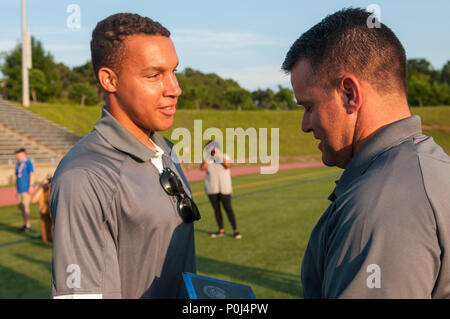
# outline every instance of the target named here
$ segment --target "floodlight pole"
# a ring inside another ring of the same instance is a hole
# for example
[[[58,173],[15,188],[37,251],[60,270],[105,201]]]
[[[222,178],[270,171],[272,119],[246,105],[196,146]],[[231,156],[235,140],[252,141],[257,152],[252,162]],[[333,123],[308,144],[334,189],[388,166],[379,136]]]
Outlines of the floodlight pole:
[[[22,104],[27,107],[30,105],[29,90],[29,77],[28,73],[29,63],[31,48],[28,47],[32,45],[31,44],[26,29],[26,0],[22,0]]]

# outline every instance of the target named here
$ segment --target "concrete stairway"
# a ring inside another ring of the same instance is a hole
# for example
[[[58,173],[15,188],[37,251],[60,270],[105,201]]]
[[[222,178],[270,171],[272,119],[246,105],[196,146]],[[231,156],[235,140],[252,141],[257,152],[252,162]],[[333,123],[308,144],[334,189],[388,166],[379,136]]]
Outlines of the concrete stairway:
[[[35,163],[57,163],[65,153],[77,142],[83,137],[75,133],[33,113],[16,106],[6,101],[0,99],[0,164],[12,164],[16,161],[14,152],[17,148],[22,147],[26,148],[28,157]]]

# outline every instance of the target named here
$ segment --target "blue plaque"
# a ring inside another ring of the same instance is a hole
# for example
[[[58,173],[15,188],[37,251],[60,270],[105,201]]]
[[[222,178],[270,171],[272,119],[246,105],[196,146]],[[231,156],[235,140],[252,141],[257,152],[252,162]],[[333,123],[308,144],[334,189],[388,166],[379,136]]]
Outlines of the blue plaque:
[[[250,286],[217,279],[190,273],[183,273],[183,277],[188,294],[190,299],[256,299]]]

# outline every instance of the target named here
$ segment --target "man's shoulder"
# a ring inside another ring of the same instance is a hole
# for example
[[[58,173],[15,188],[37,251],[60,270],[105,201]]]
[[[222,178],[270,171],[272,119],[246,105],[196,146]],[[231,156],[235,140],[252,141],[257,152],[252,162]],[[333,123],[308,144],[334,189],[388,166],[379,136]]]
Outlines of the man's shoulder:
[[[383,183],[387,188],[391,188],[396,194],[400,193],[409,194],[411,202],[415,200],[415,192],[421,191],[426,192],[430,184],[439,185],[442,189],[436,192],[440,195],[445,191],[450,198],[450,158],[438,144],[434,141],[433,137],[419,134],[388,150],[375,160],[368,170],[369,182]]]
[[[110,199],[117,187],[117,178],[112,177],[112,175],[103,174],[101,171],[97,171],[84,167],[77,167],[75,166],[55,171],[51,186],[50,199],[51,206],[56,202],[77,203],[82,203],[89,199],[89,201],[96,202],[101,199],[104,200]]]
[[[360,196],[366,193],[377,193],[388,189],[397,191],[396,187],[414,182],[420,182],[421,177],[420,174],[419,157],[415,146],[412,140],[407,140],[386,150],[375,156],[362,174],[354,180],[350,188],[353,192]]]
[[[439,172],[439,175],[448,180],[448,178],[450,175],[450,156],[444,151],[442,147],[437,144],[432,137],[424,136],[421,138],[416,140],[415,145],[417,152],[422,171],[426,168],[428,172],[429,171]]]
[[[422,184],[422,173],[421,158],[426,158],[427,162],[434,163],[435,161],[446,162],[448,166],[450,163],[450,159],[447,154],[443,151],[441,147],[434,142],[433,138],[422,134],[418,134],[410,138],[404,140],[400,143],[392,146],[376,156],[366,170],[358,180],[362,185],[367,184],[371,187],[376,187],[382,184],[386,187],[391,188],[402,185],[407,186],[416,183]],[[361,190],[365,190],[364,186]]]
[[[111,144],[107,142],[105,138],[94,129],[71,148],[61,161],[60,163],[68,166],[85,167],[89,167],[92,165],[110,166],[114,162],[122,162],[127,155],[114,148]]]
[[[127,155],[115,149],[94,129],[74,146],[63,158],[55,171],[54,178],[55,179],[62,175],[72,176],[77,179],[77,173],[81,177],[84,175],[79,173],[83,171],[87,174],[109,177],[120,174],[120,170],[124,160],[127,158]]]
[[[382,226],[388,224],[401,226],[419,221],[423,224],[434,225],[435,223],[432,209],[427,192],[425,180],[430,180],[431,172],[424,172],[424,168],[421,164],[421,156],[429,157],[429,152],[425,152],[416,146],[419,140],[410,139],[387,150],[375,158],[367,170],[350,184],[344,193],[335,200],[334,210],[338,212],[335,217],[344,220],[351,220],[367,227]],[[446,181],[448,193],[450,186],[450,176]],[[433,169],[434,174],[438,174],[442,169]],[[422,142],[426,141],[428,137],[419,137]],[[450,172],[447,165],[447,177]],[[432,180],[433,185],[437,183]]]
[[[450,215],[448,209],[450,206],[450,158],[439,145],[437,145],[431,137],[416,144],[424,189],[427,197],[432,207],[435,214],[445,218],[447,225],[450,221]]]

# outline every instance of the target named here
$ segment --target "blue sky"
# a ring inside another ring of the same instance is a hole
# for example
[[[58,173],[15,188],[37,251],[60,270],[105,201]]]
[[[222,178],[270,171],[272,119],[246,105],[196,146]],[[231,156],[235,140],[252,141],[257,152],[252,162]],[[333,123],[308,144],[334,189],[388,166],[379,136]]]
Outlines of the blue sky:
[[[92,31],[98,21],[112,14],[120,12],[132,12],[147,16],[161,23],[171,31],[180,61],[180,70],[186,67],[191,67],[207,73],[214,72],[225,78],[233,78],[246,88],[252,90],[259,88],[275,88],[279,85],[290,86],[288,77],[279,70],[289,46],[304,32],[327,15],[345,7],[357,7],[366,8],[371,4],[377,4],[380,9],[381,21],[389,26],[397,35],[405,47],[408,58],[427,58],[435,68],[441,68],[450,58],[450,20],[448,16],[450,9],[450,0],[416,1],[376,1],[351,1],[337,0],[331,1],[271,0],[229,0],[225,1],[185,0],[146,1],[140,0],[27,0],[27,27],[29,32],[43,43],[45,49],[51,52],[57,62],[62,62],[71,67],[85,63],[90,57],[89,44]],[[0,51],[11,50],[21,39],[21,0],[1,0],[0,5]],[[80,9],[80,28],[68,28],[67,20],[71,13],[66,11],[70,4],[77,4]]]

